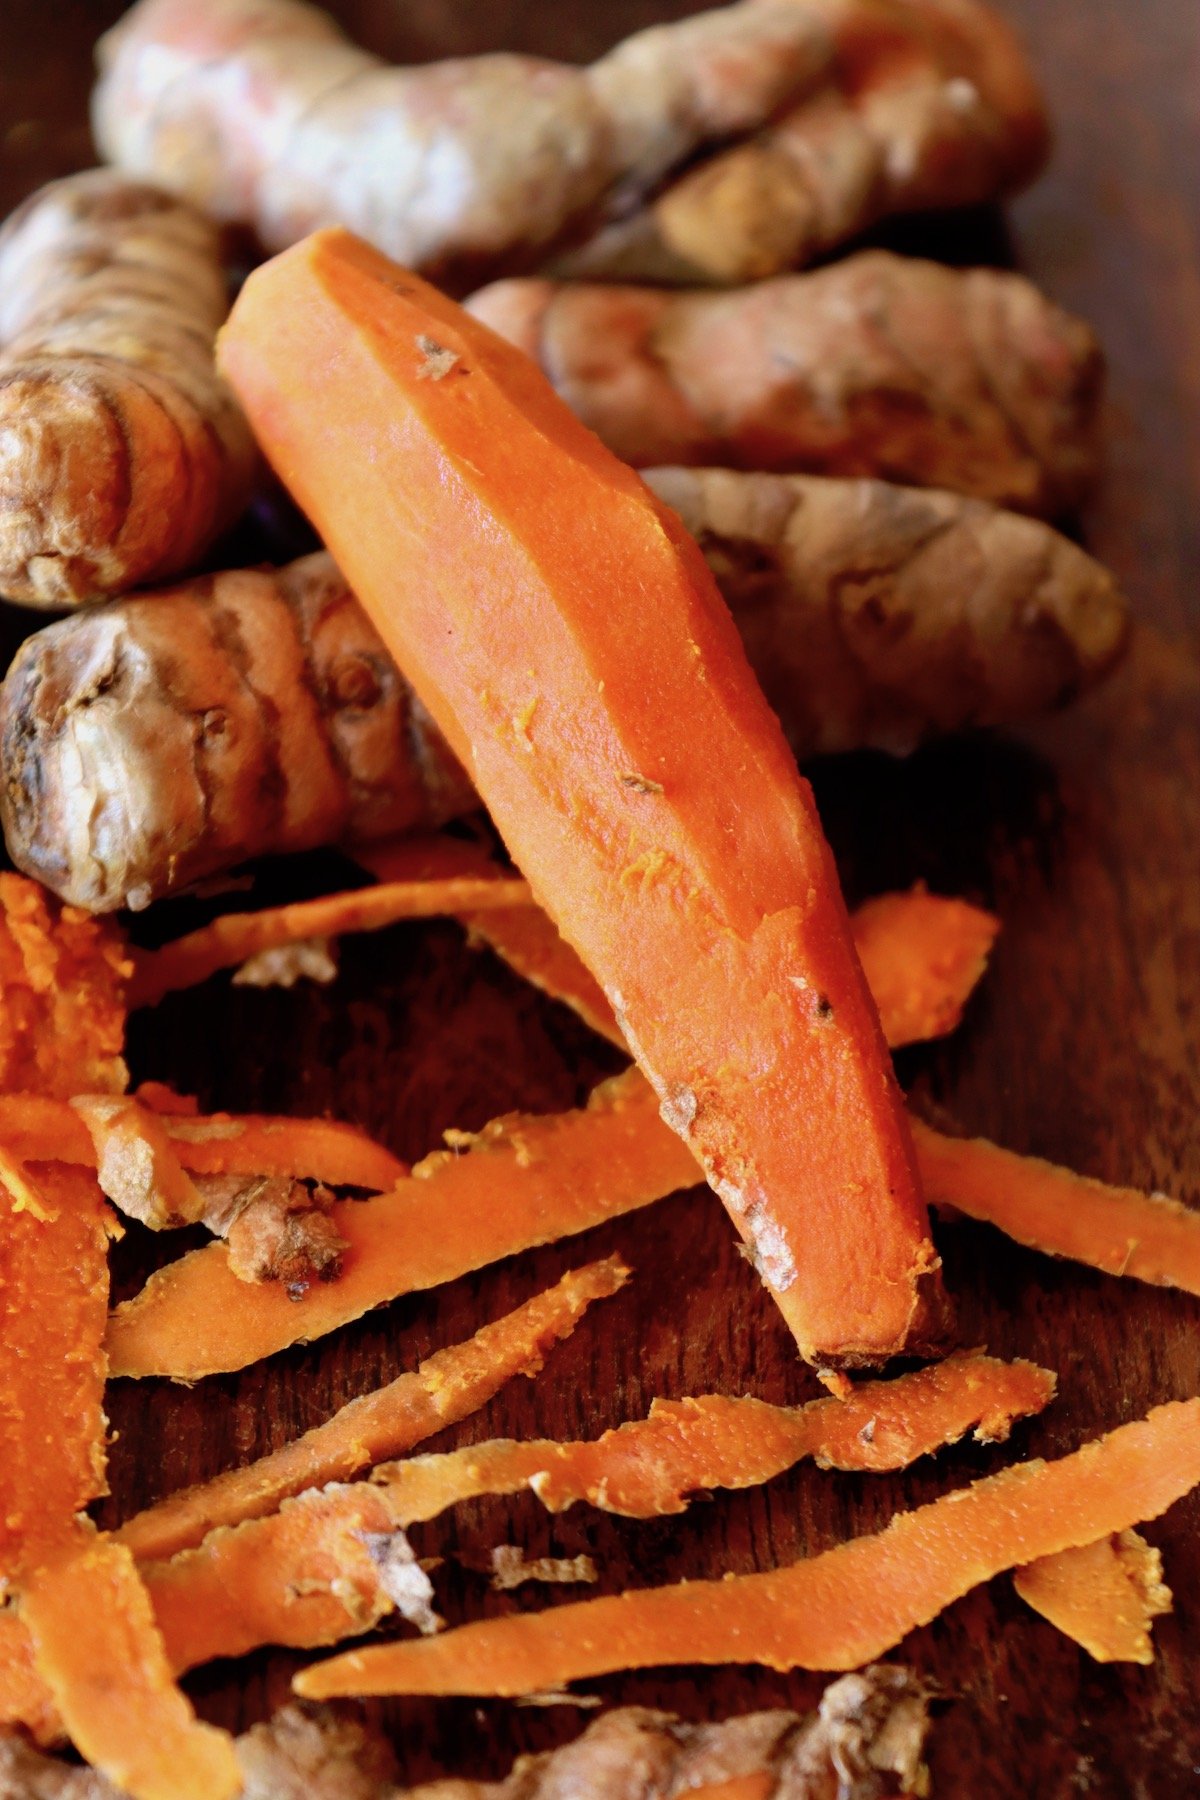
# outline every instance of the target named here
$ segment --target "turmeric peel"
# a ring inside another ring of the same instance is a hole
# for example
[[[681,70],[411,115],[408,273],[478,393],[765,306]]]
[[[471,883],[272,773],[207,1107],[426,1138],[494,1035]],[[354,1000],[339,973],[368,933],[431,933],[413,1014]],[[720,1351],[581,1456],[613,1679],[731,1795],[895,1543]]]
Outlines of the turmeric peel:
[[[1037,1560],[1014,1570],[1014,1587],[1023,1600],[1099,1661],[1124,1661],[1149,1665],[1155,1658],[1150,1633],[1154,1618],[1171,1612],[1174,1597],[1164,1583],[1161,1554],[1134,1530],[1125,1530]]]
[[[896,1514],[887,1528],[777,1571],[645,1590],[472,1624],[419,1643],[391,1644],[344,1654],[300,1672],[293,1689],[308,1699],[372,1693],[513,1695],[562,1686],[578,1678],[666,1664],[755,1662],[777,1670],[854,1668],[877,1656],[975,1586],[1019,1562],[1065,1550],[1161,1513],[1200,1481],[1200,1399],[1157,1407],[1145,1419],[1122,1426],[1059,1461],[1019,1464],[908,1513]]]
[[[550,1512],[559,1512],[580,1501],[628,1517],[650,1517],[684,1511],[696,1491],[757,1486],[807,1456],[824,1468],[878,1471],[901,1468],[971,1431],[986,1442],[1006,1438],[1014,1420],[1041,1410],[1054,1395],[1054,1375],[1029,1363],[1005,1364],[977,1353],[951,1357],[916,1373],[855,1385],[848,1400],[821,1399],[799,1408],[777,1407],[756,1399],[708,1395],[676,1401],[656,1399],[646,1420],[627,1423],[588,1443],[496,1440],[376,1468],[373,1479],[385,1485],[398,1522],[404,1526],[428,1519],[468,1498],[530,1489]]]
[[[141,1559],[162,1559],[199,1543],[214,1527],[233,1525],[274,1510],[289,1495],[333,1481],[346,1481],[370,1465],[407,1452],[418,1442],[475,1411],[515,1374],[534,1374],[551,1346],[569,1334],[592,1301],[616,1292],[629,1274],[617,1258],[569,1273],[554,1287],[477,1332],[470,1340],[435,1353],[412,1372],[346,1405],[326,1423],[249,1466],[234,1469],[202,1485],[169,1496],[126,1522],[115,1535]]]

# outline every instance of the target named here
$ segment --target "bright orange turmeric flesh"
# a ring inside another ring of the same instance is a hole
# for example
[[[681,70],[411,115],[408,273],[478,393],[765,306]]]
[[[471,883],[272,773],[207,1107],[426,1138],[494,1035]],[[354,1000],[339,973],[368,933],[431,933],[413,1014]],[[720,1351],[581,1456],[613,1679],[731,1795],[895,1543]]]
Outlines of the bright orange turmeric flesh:
[[[194,1175],[237,1174],[289,1177],[381,1192],[406,1173],[405,1165],[356,1127],[330,1120],[263,1115],[168,1113],[152,1108],[171,1148],[185,1170]],[[21,1161],[59,1161],[95,1169],[98,1155],[85,1122],[70,1105],[34,1093],[0,1094],[0,1143]]]
[[[477,786],[519,869],[603,988],[672,1125],[690,1146],[732,1216],[805,1356],[825,1362],[876,1364],[940,1329],[940,1283],[905,1116],[816,811],[705,561],[674,515],[574,417],[531,362],[441,294],[340,229],[321,231],[250,275],[221,338],[220,358],[270,459],[321,533],[387,644]]]
[[[1036,1158],[1019,1155],[981,1139],[949,1138],[914,1118],[913,1131],[929,1201],[993,1225],[1018,1242],[1051,1255],[1068,1258],[1109,1273],[1200,1294],[1200,1212],[1166,1196],[1113,1187]]]
[[[422,879],[383,884],[247,913],[221,915],[206,926],[153,950],[136,952],[129,997],[130,1008],[153,1005],[169,993],[196,985],[223,969],[239,966],[253,956],[315,937],[333,936],[347,932],[376,930],[404,920],[450,915],[465,909],[518,904],[529,895],[525,881],[462,877],[439,881]]]
[[[631,1070],[596,1089],[585,1108],[558,1115],[509,1115],[470,1137],[456,1133],[455,1149],[427,1156],[410,1175],[373,1201],[335,1203],[330,1216],[346,1246],[337,1282],[313,1284],[302,1298],[290,1300],[278,1283],[244,1283],[233,1273],[223,1242],[189,1253],[152,1276],[138,1295],[112,1312],[107,1341],[112,1375],[166,1375],[185,1380],[243,1367],[294,1343],[312,1340],[404,1293],[433,1287],[508,1255],[585,1230],[695,1182],[698,1170],[685,1145],[661,1124],[653,1094],[637,1070]]]
[[[385,1458],[403,1455],[417,1443],[476,1411],[516,1374],[537,1374],[551,1345],[569,1335],[592,1302],[617,1292],[630,1272],[614,1257],[566,1274],[558,1284],[477,1332],[467,1341],[436,1352],[412,1372],[349,1403],[324,1424],[250,1465],[230,1470],[208,1482],[171,1495],[128,1520],[115,1535],[141,1559],[162,1559],[201,1542],[209,1531],[272,1512],[287,1497],[332,1481],[344,1481]]]
[[[22,1584],[19,1620],[29,1635],[34,1672],[41,1677],[76,1748],[134,1800],[229,1800],[241,1792],[242,1780],[230,1736],[199,1721],[175,1682],[145,1589],[130,1552],[111,1538],[81,1525],[73,1541],[38,1566]]]
[[[1014,1588],[1027,1603],[1099,1661],[1124,1661],[1149,1665],[1154,1659],[1151,1630],[1154,1619],[1172,1611],[1173,1595],[1164,1583],[1161,1554],[1134,1530],[1125,1530],[1026,1564],[1014,1572]]]
[[[78,1582],[73,1617],[79,1652],[66,1643],[57,1655],[56,1669],[64,1674],[79,1672],[88,1709],[98,1682],[102,1694],[131,1645],[120,1637],[122,1613],[137,1618],[143,1647],[128,1657],[133,1686],[152,1721],[160,1673],[144,1647],[157,1642],[164,1669],[177,1675],[214,1658],[242,1654],[270,1643],[304,1649],[322,1647],[369,1629],[393,1609],[385,1550],[395,1528],[383,1492],[365,1483],[308,1492],[266,1517],[214,1532],[201,1545],[167,1561],[137,1563],[144,1605],[129,1588],[135,1566],[129,1548],[109,1538],[93,1540],[103,1557],[94,1605],[106,1612],[96,1631],[113,1635],[98,1642],[80,1627],[80,1607],[89,1604]],[[0,1610],[0,1729],[24,1728],[46,1743],[75,1728],[68,1697],[59,1709],[24,1613]],[[116,1752],[128,1758],[135,1734],[133,1721],[114,1698]],[[71,1597],[60,1584],[47,1604],[43,1637],[53,1628],[56,1643],[62,1624],[48,1613]],[[194,1800],[211,1800],[209,1788],[194,1791]],[[172,1732],[169,1711],[163,1727]],[[107,1729],[101,1716],[94,1729]]]
[[[857,907],[852,915],[854,941],[891,1048],[948,1035],[959,1024],[966,1003],[982,977],[1001,922],[995,916],[961,899],[929,894],[920,883],[912,891],[882,894]]]
[[[106,1490],[103,1394],[107,1363],[102,1348],[108,1308],[107,1209],[93,1174],[61,1164],[35,1164],[34,1180],[53,1217],[44,1221],[28,1210],[13,1212],[0,1195],[0,1303],[3,1307],[3,1357],[0,1372],[0,1577],[9,1582],[50,1544],[72,1537],[76,1515]]]
[[[154,1274],[140,1293],[114,1310],[108,1339],[113,1374],[170,1376],[184,1381],[240,1367],[297,1342],[309,1341],[400,1295],[456,1278],[503,1256],[578,1233],[692,1185],[698,1170],[685,1145],[661,1122],[649,1084],[633,1069],[597,1088],[586,1108],[561,1114],[496,1120],[469,1139],[469,1155],[434,1154],[379,1199],[332,1209],[338,1233],[350,1246],[339,1280],[292,1302],[271,1286],[239,1281],[221,1244],[190,1253]],[[937,1202],[956,1205],[1021,1240],[1117,1274],[1138,1274],[1195,1292],[1200,1273],[1200,1214],[1173,1202],[1096,1184],[978,1140],[947,1139],[914,1119],[919,1166]],[[1112,1215],[1126,1232],[1119,1259],[1104,1221]],[[1102,1229],[1092,1229],[1083,1210],[1096,1194]]]
[[[919,886],[908,892],[879,895],[850,914],[853,937],[888,1045],[892,1048],[949,1034],[960,1022],[965,1005],[986,970],[988,954],[1001,925],[997,918],[961,900],[931,895]],[[532,906],[459,915],[473,937],[484,942],[529,982],[572,1008],[591,1028],[621,1048],[626,1043],[602,989],[543,911]]]
[[[901,1469],[972,1431],[983,1442],[1007,1438],[1014,1420],[1041,1411],[1054,1395],[1055,1375],[1028,1362],[1007,1363],[977,1353],[957,1355],[913,1373],[857,1385],[845,1401],[827,1397],[793,1409],[751,1398],[708,1395],[680,1400],[654,1400],[648,1419],[629,1422],[590,1442],[496,1440],[380,1467],[373,1478],[386,1485],[397,1522],[404,1526],[430,1518],[468,1498],[531,1489],[547,1509],[557,1513],[580,1501],[628,1517],[650,1517],[684,1511],[695,1493],[714,1488],[738,1489],[758,1485],[808,1456],[825,1468],[874,1472]]]
[[[121,933],[111,921],[97,919],[79,909],[58,904],[37,882],[6,872],[0,875],[0,1093],[26,1089],[64,1100],[79,1092],[121,1092],[128,1078],[122,1056],[126,1018],[124,986],[132,970]]]
[[[1162,1406],[1058,1461],[1022,1463],[892,1520],[887,1528],[778,1571],[634,1591],[536,1613],[486,1620],[419,1642],[388,1644],[347,1653],[301,1672],[293,1686],[304,1697],[322,1699],[354,1694],[461,1694],[509,1696],[560,1688],[574,1679],[669,1664],[757,1663],[776,1669],[844,1670],[862,1666],[977,1585],[1008,1568],[1088,1542],[1160,1514],[1200,1481],[1200,1398]]]

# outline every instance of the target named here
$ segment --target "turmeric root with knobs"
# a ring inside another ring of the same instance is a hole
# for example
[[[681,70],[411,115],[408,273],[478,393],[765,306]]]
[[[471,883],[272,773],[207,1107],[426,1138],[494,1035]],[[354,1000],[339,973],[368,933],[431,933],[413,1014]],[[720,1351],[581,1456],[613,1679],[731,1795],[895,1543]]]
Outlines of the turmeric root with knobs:
[[[509,53],[452,60],[412,69],[394,68],[346,41],[336,23],[317,8],[289,0],[141,0],[101,42],[92,123],[104,156],[127,170],[162,182],[221,219],[250,224],[270,250],[287,246],[322,224],[345,223],[393,256],[453,284],[529,260],[579,221],[598,220],[611,202],[629,205],[698,148],[751,130],[820,75],[829,55],[825,33],[808,9],[789,0],[756,0],[637,33],[588,70]]]
[[[48,625],[23,645],[0,692],[0,814],[13,860],[59,893],[96,911],[146,903],[251,857],[437,824],[481,804],[472,786],[327,555],[318,552],[277,571],[230,571]],[[997,725],[1066,701],[1103,677],[1123,651],[1128,610],[1109,573],[1049,527],[979,502],[876,482],[661,467],[645,476],[697,539],[729,604],[755,670],[798,756],[869,747],[905,752],[927,736],[972,725]],[[252,657],[234,660],[234,635]]]
[[[217,230],[185,202],[115,173],[96,169],[51,183],[23,202],[0,233],[0,595],[36,607],[66,607],[187,569],[244,507],[258,461],[248,426],[213,364],[213,339],[228,307]]]
[[[1025,186],[1044,163],[1049,136],[1045,113],[1024,53],[1001,17],[967,0],[806,0],[810,12],[826,21],[831,53],[826,79],[757,133],[690,169],[645,209],[609,228],[569,260],[562,271],[634,279],[736,282],[755,280],[807,263],[891,215],[977,204]]]
[[[435,824],[480,804],[474,791],[328,557],[316,554],[278,571],[236,570],[73,616],[34,635],[18,653],[0,698],[5,832],[16,861],[54,889],[94,911],[140,906],[255,854],[271,854]]]
[[[521,1758],[507,1779],[494,1783],[452,1778],[407,1791],[394,1786],[395,1759],[385,1740],[354,1720],[325,1709],[291,1704],[235,1741],[244,1781],[243,1800],[452,1800],[553,1800],[565,1794],[588,1796],[591,1800],[789,1800],[881,1800],[885,1794],[922,1793],[927,1777],[921,1760],[928,1729],[928,1690],[917,1676],[898,1665],[875,1665],[830,1683],[815,1714],[803,1718],[783,1710],[750,1714],[719,1722],[692,1724],[640,1708],[614,1709],[597,1718],[577,1740],[554,1751]],[[0,1800],[122,1800],[104,1778],[45,1756],[16,1738],[0,1739]]]
[[[473,295],[468,309],[536,360],[571,407],[619,456],[638,467],[669,463],[880,477],[948,489],[1038,515],[1054,516],[1077,505],[1096,472],[1102,357],[1090,328],[1056,306],[1020,275],[986,269],[959,270],[869,250],[808,275],[785,276],[725,295],[528,280],[499,282]]]

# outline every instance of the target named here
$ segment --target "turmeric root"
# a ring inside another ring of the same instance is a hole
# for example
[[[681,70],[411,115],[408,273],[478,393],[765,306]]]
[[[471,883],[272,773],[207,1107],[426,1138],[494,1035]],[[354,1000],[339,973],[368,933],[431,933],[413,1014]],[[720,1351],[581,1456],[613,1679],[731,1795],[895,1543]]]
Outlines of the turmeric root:
[[[683,293],[531,280],[502,281],[472,296],[468,308],[537,361],[572,408],[616,453],[636,466],[713,464],[752,469],[866,476],[948,489],[1034,514],[1054,516],[1077,504],[1096,472],[1102,358],[1089,327],[1049,302],[1026,279],[990,269],[960,270],[871,250],[810,274],[786,276],[727,294]]]
[[[36,634],[21,648],[0,694],[0,811],[14,860],[52,888],[93,911],[141,906],[256,854],[272,854],[436,824],[480,804],[473,790],[328,557],[318,553],[278,571],[236,570],[70,617]]]
[[[295,0],[211,0],[199,11],[182,0],[141,0],[100,43],[92,123],[104,156],[125,169],[165,183],[217,217],[251,224],[269,250],[283,248],[322,224],[344,223],[402,262],[425,269],[450,285],[529,260],[577,222],[602,215],[610,199],[628,205],[697,148],[750,130],[821,72],[829,56],[820,22],[790,0],[758,0],[638,33],[588,71],[519,55],[493,55],[397,69],[347,43],[331,17]]]
[[[876,482],[663,467],[645,471],[648,483],[679,515],[702,549],[734,616],[753,666],[799,757],[871,747],[905,754],[927,738],[977,726],[998,726],[1062,705],[1101,680],[1120,658],[1128,636],[1129,610],[1110,573],[1076,545],[1044,524],[981,501]]]
[[[386,1487],[396,1523],[408,1527],[472,1497],[532,1490],[548,1511],[559,1512],[582,1500],[605,1511],[640,1518],[683,1512],[697,1491],[756,1486],[808,1456],[821,1467],[874,1472],[902,1468],[972,1431],[980,1442],[1006,1439],[1015,1419],[1040,1411],[1054,1395],[1054,1375],[1027,1362],[1006,1364],[977,1352],[956,1355],[915,1373],[853,1385],[848,1399],[823,1398],[801,1407],[777,1407],[751,1397],[703,1396],[676,1401],[655,1399],[647,1419],[624,1424],[593,1441],[497,1440],[377,1467],[373,1479]]]
[[[854,0],[842,5],[808,2],[827,19],[834,53],[826,80],[744,142],[719,152],[682,175],[644,210],[602,232],[564,264],[575,274],[614,274],[625,279],[751,282],[809,262],[890,215],[976,204],[1021,187],[1036,175],[1045,158],[1049,135],[1045,114],[1021,48],[996,12],[964,0]]]
[[[1162,1555],[1134,1530],[1126,1530],[1027,1564],[1014,1571],[1014,1585],[1021,1598],[1100,1661],[1126,1661],[1150,1665],[1154,1656],[1150,1633],[1154,1619],[1172,1611],[1173,1595],[1163,1582]]]
[[[202,1485],[173,1494],[127,1521],[116,1534],[140,1558],[162,1559],[199,1543],[210,1530],[267,1514],[292,1494],[333,1481],[344,1481],[385,1458],[405,1455],[415,1444],[476,1411],[516,1373],[536,1374],[549,1347],[569,1335],[592,1301],[618,1291],[630,1273],[616,1257],[564,1275],[560,1283],[477,1332],[467,1342],[438,1351],[414,1371],[344,1406],[332,1419],[249,1466],[233,1469]]]
[[[246,421],[213,367],[212,339],[228,308],[217,231],[188,204],[115,173],[97,170],[55,181],[24,202],[0,230],[0,594],[37,608],[71,606],[188,568],[238,513],[248,500],[257,459]]]
[[[1034,1461],[1013,1466],[915,1510],[896,1514],[887,1528],[777,1571],[644,1590],[476,1623],[431,1638],[352,1651],[301,1672],[292,1685],[303,1697],[323,1699],[353,1694],[460,1694],[509,1696],[560,1687],[578,1678],[666,1664],[753,1662],[778,1670],[854,1668],[886,1651],[972,1588],[1019,1563],[1077,1546],[1164,1512],[1200,1481],[1200,1399],[1164,1405],[1055,1462]]]
[[[327,555],[318,552],[277,572],[235,571],[69,617],[27,639],[0,690],[0,814],[13,860],[73,903],[98,911],[144,904],[251,857],[437,825],[481,802]],[[798,757],[870,746],[903,753],[936,733],[1007,722],[1067,701],[1105,676],[1124,648],[1129,615],[1110,575],[1076,546],[1037,522],[970,500],[873,482],[660,468],[645,477],[698,541],[733,614],[754,669]]]
[[[922,1756],[929,1723],[927,1689],[917,1676],[897,1665],[875,1665],[829,1684],[816,1713],[803,1718],[787,1711],[757,1713],[706,1724],[683,1723],[666,1714],[631,1707],[605,1712],[573,1743],[552,1752],[521,1758],[508,1778],[495,1784],[449,1778],[412,1790],[395,1787],[395,1759],[385,1741],[356,1720],[328,1711],[292,1704],[235,1741],[245,1785],[242,1800],[421,1800],[552,1800],[566,1793],[594,1800],[793,1800],[829,1800],[836,1791],[850,1800],[876,1800],[885,1793],[918,1794],[927,1788]],[[104,1779],[49,1758],[15,1738],[0,1739],[0,1800],[122,1800]]]

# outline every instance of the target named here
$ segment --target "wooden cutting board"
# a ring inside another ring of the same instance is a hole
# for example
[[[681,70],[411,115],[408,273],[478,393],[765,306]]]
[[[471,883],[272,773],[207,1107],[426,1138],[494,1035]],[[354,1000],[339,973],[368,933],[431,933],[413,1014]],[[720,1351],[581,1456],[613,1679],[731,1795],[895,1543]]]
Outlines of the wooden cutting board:
[[[915,880],[995,906],[1006,927],[987,983],[952,1041],[899,1059],[904,1084],[970,1129],[1104,1177],[1200,1199],[1200,278],[1200,16],[1194,0],[999,0],[1027,34],[1061,129],[1054,170],[1002,220],[992,213],[889,232],[889,243],[955,259],[1010,258],[1097,325],[1112,359],[1110,474],[1082,529],[1127,585],[1141,622],[1131,664],[1104,692],[1066,716],[1020,734],[962,740],[901,763],[856,757],[816,771],[818,797],[852,898]],[[816,1392],[706,1189],[599,1232],[390,1307],[326,1343],[195,1389],[115,1385],[112,1519],[169,1489],[266,1451],[590,1257],[619,1247],[638,1271],[626,1293],[597,1307],[536,1383],[519,1381],[438,1447],[489,1435],[588,1435],[646,1411],[653,1397],[716,1389],[796,1402]],[[965,1223],[939,1234],[966,1341],[1056,1367],[1061,1397],[1007,1449],[960,1446],[898,1478],[849,1478],[802,1467],[758,1492],[720,1498],[679,1520],[633,1524],[577,1510],[551,1521],[531,1497],[471,1505],[416,1534],[421,1554],[439,1555],[438,1600],[451,1622],[572,1597],[561,1588],[494,1597],[480,1569],[494,1543],[596,1558],[602,1590],[766,1567],[821,1549],[1025,1453],[1055,1455],[1161,1401],[1200,1393],[1200,1302],[1058,1266]],[[134,1073],[170,1079],[212,1105],[331,1112],[366,1125],[408,1158],[506,1108],[569,1105],[614,1058],[570,1017],[538,998],[447,923],[346,944],[336,987],[287,993],[233,990],[223,978],[134,1022]],[[1200,1495],[1147,1529],[1163,1551],[1178,1610],[1157,1626],[1153,1668],[1100,1668],[1027,1610],[1001,1578],[904,1643],[903,1656],[938,1679],[948,1701],[931,1741],[935,1793],[944,1797],[1145,1796],[1157,1800],[1200,1791]],[[39,181],[90,161],[85,119],[92,39],[121,9],[105,0],[55,4],[8,0],[0,81],[0,197],[6,209]],[[346,0],[332,9],[370,46],[406,60],[504,47],[581,59],[649,20],[694,9],[650,0]],[[586,1715],[465,1701],[389,1707],[406,1776],[504,1772],[516,1752],[572,1737]],[[684,1669],[592,1683],[605,1700],[661,1705],[692,1717],[815,1700],[819,1678]],[[236,1729],[284,1701],[294,1658],[266,1654],[188,1682],[203,1713]],[[148,1265],[136,1248],[119,1273],[130,1284]],[[9,644],[34,621],[8,612]]]

